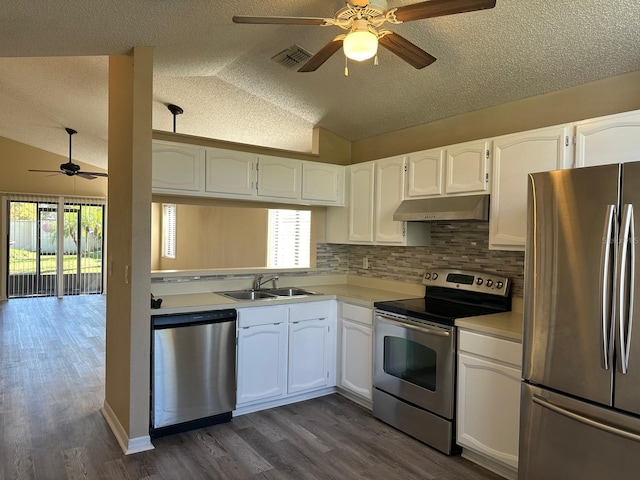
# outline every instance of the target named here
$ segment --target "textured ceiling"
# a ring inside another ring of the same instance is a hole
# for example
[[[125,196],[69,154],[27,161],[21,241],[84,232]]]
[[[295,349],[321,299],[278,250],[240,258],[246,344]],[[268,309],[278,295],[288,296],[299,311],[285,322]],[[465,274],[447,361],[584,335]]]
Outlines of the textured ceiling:
[[[110,0],[50,0],[33,7],[33,2],[3,0],[0,7],[0,135],[66,156],[68,139],[62,127],[72,127],[80,133],[74,137],[74,158],[98,166],[106,166],[108,54],[126,54],[133,46],[154,46],[154,129],[171,131],[172,118],[165,105],[174,102],[186,111],[177,119],[178,133],[300,151],[310,151],[313,126],[321,126],[351,141],[640,69],[640,1],[634,0],[498,0],[494,9],[423,20],[388,27],[437,57],[435,64],[418,71],[382,48],[379,54],[379,65],[350,63],[348,78],[343,75],[344,57],[339,51],[315,73],[296,73],[273,62],[269,58],[295,43],[314,53],[342,31],[336,27],[257,25],[238,25],[231,22],[233,14],[330,17],[342,4],[327,0],[246,0],[240,3],[227,0]],[[410,0],[389,0],[389,7],[415,3]]]

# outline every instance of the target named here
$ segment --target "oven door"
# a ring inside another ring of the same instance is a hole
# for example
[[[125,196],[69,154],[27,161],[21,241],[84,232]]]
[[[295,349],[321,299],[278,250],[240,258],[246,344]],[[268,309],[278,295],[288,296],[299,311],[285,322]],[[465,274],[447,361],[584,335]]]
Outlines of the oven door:
[[[376,310],[375,319],[374,372],[374,387],[396,397],[448,419],[452,419],[454,411],[454,393],[456,328],[447,326],[422,322],[410,323],[412,319]]]

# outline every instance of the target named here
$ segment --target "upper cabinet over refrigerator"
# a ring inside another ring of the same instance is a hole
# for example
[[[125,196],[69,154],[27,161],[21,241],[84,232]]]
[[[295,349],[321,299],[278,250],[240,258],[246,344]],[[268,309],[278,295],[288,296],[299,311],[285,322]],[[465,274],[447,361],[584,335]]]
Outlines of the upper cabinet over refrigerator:
[[[640,111],[626,113],[582,121],[576,124],[576,148],[575,167],[585,167],[616,163],[622,163],[640,161],[639,141],[640,137]]]

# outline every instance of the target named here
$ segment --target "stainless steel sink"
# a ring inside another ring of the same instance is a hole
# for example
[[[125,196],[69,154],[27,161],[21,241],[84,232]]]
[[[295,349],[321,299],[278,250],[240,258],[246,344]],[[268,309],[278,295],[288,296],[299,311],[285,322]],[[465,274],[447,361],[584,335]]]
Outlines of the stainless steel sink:
[[[276,295],[271,294],[263,291],[249,290],[240,290],[240,291],[218,292],[222,295],[231,298],[239,300],[254,300],[263,299],[276,298]]]
[[[294,288],[276,288],[265,290],[264,291],[277,296],[284,296],[291,297],[289,296],[311,295],[315,295],[315,293],[303,289],[292,287]]]
[[[316,295],[316,293],[298,288],[293,287],[289,288],[278,288],[255,290],[243,290],[220,292],[216,292],[221,295],[238,300],[263,300],[272,299],[280,297],[287,297],[309,295]]]

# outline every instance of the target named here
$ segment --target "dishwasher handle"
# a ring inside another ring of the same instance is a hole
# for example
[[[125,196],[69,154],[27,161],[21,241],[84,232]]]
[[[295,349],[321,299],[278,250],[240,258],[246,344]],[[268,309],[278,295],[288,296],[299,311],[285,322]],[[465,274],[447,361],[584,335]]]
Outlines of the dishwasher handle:
[[[236,321],[238,312],[234,309],[224,309],[222,310],[217,310],[180,314],[152,316],[152,325],[154,330],[158,330],[170,328],[179,328],[198,325],[202,325],[227,322]]]

